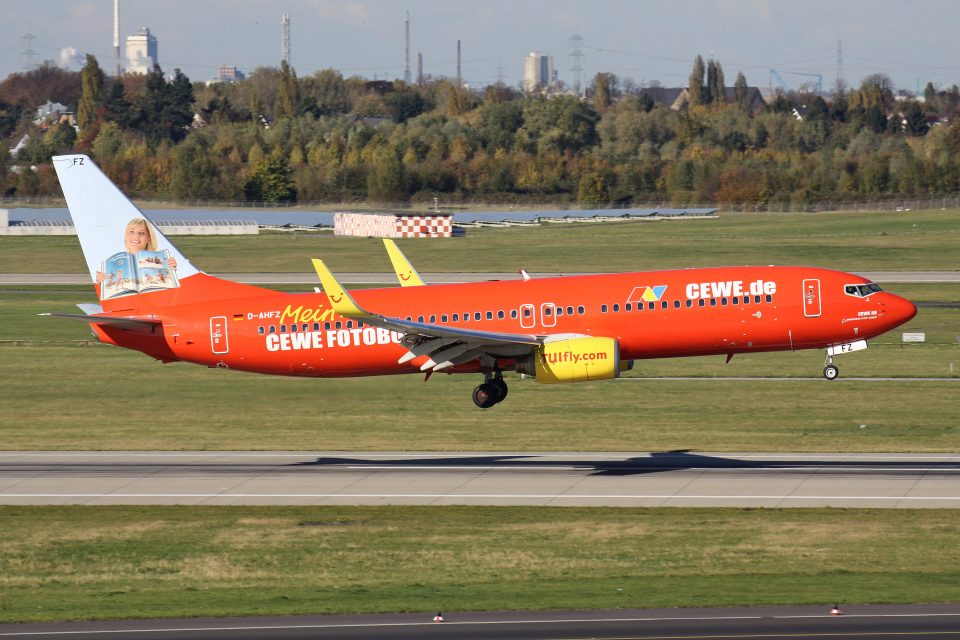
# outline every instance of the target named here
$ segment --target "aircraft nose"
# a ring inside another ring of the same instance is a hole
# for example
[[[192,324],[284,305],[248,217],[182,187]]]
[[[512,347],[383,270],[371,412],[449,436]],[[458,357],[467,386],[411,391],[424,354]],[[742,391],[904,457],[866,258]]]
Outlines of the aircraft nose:
[[[909,321],[916,316],[918,310],[914,303],[902,297],[891,294],[885,304],[887,317],[893,326],[898,326]]]

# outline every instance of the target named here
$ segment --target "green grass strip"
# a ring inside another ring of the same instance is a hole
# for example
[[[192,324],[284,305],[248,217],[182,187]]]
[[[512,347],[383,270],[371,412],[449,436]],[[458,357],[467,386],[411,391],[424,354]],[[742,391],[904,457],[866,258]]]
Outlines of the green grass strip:
[[[724,605],[947,602],[960,600],[960,511],[953,510],[492,508],[477,507],[0,507],[0,622],[20,621],[406,611],[704,606]]]

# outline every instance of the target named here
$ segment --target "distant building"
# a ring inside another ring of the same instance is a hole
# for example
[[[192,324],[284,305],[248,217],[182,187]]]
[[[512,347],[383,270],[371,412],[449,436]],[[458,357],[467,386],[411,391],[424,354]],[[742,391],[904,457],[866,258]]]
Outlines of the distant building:
[[[41,129],[45,129],[55,124],[66,122],[76,127],[76,117],[74,112],[64,105],[50,101],[36,108],[36,114],[33,123]]]
[[[337,212],[334,217],[334,235],[341,236],[380,237],[395,238],[432,238],[453,237],[452,214],[440,213],[409,214],[405,213],[371,213]]]
[[[524,90],[528,92],[533,92],[548,87],[556,78],[553,63],[553,56],[543,55],[538,52],[532,52],[525,58],[524,67]]]
[[[687,108],[689,103],[689,91],[688,87],[678,88],[652,87],[638,90],[636,95],[647,95],[656,103],[667,107],[676,112]],[[751,114],[756,115],[764,111],[766,105],[761,90],[756,87],[747,87],[747,101]],[[736,103],[736,89],[732,87],[725,87],[725,101],[729,104]]]
[[[149,74],[159,62],[158,55],[158,41],[148,28],[144,27],[136,34],[126,37],[126,72],[133,74]]]
[[[245,74],[235,66],[227,65],[220,65],[218,69],[218,75],[217,80],[218,82],[229,83],[241,81],[245,79]]]
[[[39,124],[44,122],[49,123],[59,120],[60,115],[72,112],[65,105],[47,100],[48,102],[37,107],[34,123]]]

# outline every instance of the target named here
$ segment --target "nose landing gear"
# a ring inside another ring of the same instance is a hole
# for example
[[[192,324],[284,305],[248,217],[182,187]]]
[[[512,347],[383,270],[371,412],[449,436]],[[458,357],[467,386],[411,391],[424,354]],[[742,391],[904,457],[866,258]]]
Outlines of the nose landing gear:
[[[504,400],[508,393],[508,389],[507,385],[503,379],[502,372],[498,369],[492,372],[485,373],[485,381],[474,389],[472,395],[472,399],[476,406],[482,409],[487,409]]]
[[[839,371],[838,367],[833,364],[833,356],[828,354],[826,361],[826,365],[823,370],[823,375],[826,380],[831,381],[836,379],[839,375]]]

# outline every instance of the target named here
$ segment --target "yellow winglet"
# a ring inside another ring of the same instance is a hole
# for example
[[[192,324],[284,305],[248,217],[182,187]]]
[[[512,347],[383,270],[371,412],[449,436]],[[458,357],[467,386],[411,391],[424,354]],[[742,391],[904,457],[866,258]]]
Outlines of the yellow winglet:
[[[322,260],[312,258],[312,263],[320,280],[334,313],[350,318],[362,318],[369,315],[359,307],[350,295],[335,278],[332,273],[326,266]]]
[[[384,238],[383,241],[386,248],[396,275],[402,287],[413,286],[422,286],[425,284],[415,269],[393,240]]]

